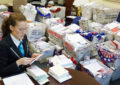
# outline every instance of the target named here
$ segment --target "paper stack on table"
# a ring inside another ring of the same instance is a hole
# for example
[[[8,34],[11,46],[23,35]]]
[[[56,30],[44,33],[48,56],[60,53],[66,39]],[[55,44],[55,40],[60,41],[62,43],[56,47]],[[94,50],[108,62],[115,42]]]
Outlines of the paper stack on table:
[[[46,28],[47,28],[45,24],[44,23],[36,22],[31,22],[33,23],[28,23],[28,28],[26,32],[27,36],[29,41],[33,42],[36,41],[40,41],[42,37],[45,37]]]
[[[85,56],[90,56],[90,42],[81,36],[82,35],[76,34],[66,34],[66,36],[64,38],[64,49],[68,56],[69,55],[71,56],[69,57],[74,57],[75,59],[75,60],[79,61]]]
[[[99,85],[109,85],[109,83],[111,79],[113,71],[101,62],[99,60],[95,59],[92,59],[88,61],[80,61],[80,63],[83,67],[84,68],[85,68],[89,71],[84,70],[87,74],[87,71],[89,73],[90,71],[90,74],[92,74],[96,80],[101,84]]]
[[[48,57],[53,56],[55,50],[55,46],[53,46],[48,43],[44,41],[39,41],[35,43],[32,43],[33,47],[33,50],[34,48],[36,52],[39,53],[43,54],[40,59],[44,59]]]
[[[47,73],[37,66],[35,65],[33,65],[28,68],[27,69],[28,74],[34,78],[40,85],[42,85],[48,82],[49,82]]]
[[[53,65],[60,65],[66,68],[73,68],[73,62],[64,55],[57,55],[59,56],[55,55],[57,56],[51,57],[49,59],[49,63],[53,63]]]
[[[61,83],[72,78],[72,77],[67,70],[62,67],[63,66],[57,65],[55,66],[54,66],[50,68],[49,67],[49,72],[48,73],[59,82]]]
[[[4,85],[34,85],[32,81],[30,79],[26,73],[23,73],[13,76],[5,78],[3,78]]]

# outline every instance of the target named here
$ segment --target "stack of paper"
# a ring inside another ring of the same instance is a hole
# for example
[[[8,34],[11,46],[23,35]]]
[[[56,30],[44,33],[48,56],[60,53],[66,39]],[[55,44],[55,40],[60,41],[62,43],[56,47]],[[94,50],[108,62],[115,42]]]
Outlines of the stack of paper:
[[[114,40],[115,39],[118,40],[120,38],[117,39],[118,35],[117,37],[117,33],[119,33],[120,31],[120,23],[114,21],[114,22],[106,24],[100,31],[106,33],[107,35],[106,40]]]
[[[40,41],[42,37],[46,37],[44,36],[45,34],[46,28],[47,28],[45,24],[44,23],[36,22],[31,22],[33,23],[28,23],[28,28],[26,32],[27,36],[29,41],[33,42],[36,41]]]
[[[103,24],[112,23],[110,22],[116,21],[119,11],[119,9],[117,8],[113,8],[102,6],[96,6],[98,7],[94,7],[93,12],[93,20],[96,22]]]
[[[98,6],[99,5],[95,2],[90,2],[92,3],[86,3],[81,6],[82,12],[82,17],[89,20],[92,19],[93,13],[93,8]],[[80,2],[80,1],[79,0],[79,2]]]
[[[39,41],[35,43],[32,44],[36,47],[33,49],[37,50],[35,51],[43,54],[44,55],[40,58],[43,59],[44,59],[48,57],[53,56],[55,48],[55,47],[44,41]]]
[[[63,19],[57,18],[51,18],[49,19],[45,19],[43,22],[48,26],[48,30],[50,27],[60,24],[63,24],[64,26],[65,23]]]
[[[81,36],[78,34],[66,34],[65,39],[65,41],[69,43],[74,49],[74,51],[77,51],[88,46],[89,46],[89,42]]]
[[[27,69],[28,74],[34,78],[40,85],[42,85],[48,82],[49,82],[47,73],[38,67],[39,66],[34,65],[28,68]],[[22,85],[22,84],[21,83],[21,85]]]
[[[112,72],[112,70],[106,66],[101,62],[96,59],[92,59],[88,61],[83,61],[79,62],[83,65],[83,67],[88,69],[95,77],[102,77],[103,74],[110,74],[108,73]]]
[[[64,55],[60,55],[58,56],[50,57],[49,60],[50,63],[53,63],[53,65],[60,65],[66,68],[74,68],[73,63],[73,62]]]
[[[33,5],[29,3],[30,4],[25,5],[21,5],[20,10],[24,15],[28,21],[34,21],[37,13],[35,6],[33,6]]]
[[[93,22],[89,24],[89,30],[92,32],[96,32],[100,33],[100,29],[104,26],[102,24],[95,22]]]
[[[94,77],[100,84],[101,85],[109,85],[109,83],[112,78],[111,78],[113,75],[113,71],[101,62],[96,59],[92,59],[88,61],[80,61],[80,63],[83,67],[88,69],[89,71],[89,72],[85,70],[85,72],[89,73],[90,71],[91,75],[92,73]]]
[[[26,73],[22,73],[22,74],[17,75],[5,78],[3,78],[4,85],[35,85],[33,83],[27,75]]]
[[[67,70],[62,67],[62,66],[57,65],[55,66],[54,66],[50,68],[49,67],[49,72],[47,72],[59,82],[61,83],[72,78],[72,77]]]

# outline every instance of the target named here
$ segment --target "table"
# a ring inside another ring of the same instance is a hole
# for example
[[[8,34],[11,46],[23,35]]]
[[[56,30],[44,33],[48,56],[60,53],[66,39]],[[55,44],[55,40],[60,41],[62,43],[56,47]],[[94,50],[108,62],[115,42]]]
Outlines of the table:
[[[66,81],[62,83],[60,83],[54,79],[54,78],[50,76],[49,78],[50,82],[47,84],[45,85],[100,85],[96,80],[85,73],[75,70],[70,69],[66,69],[69,71],[70,75],[72,75],[72,79]],[[40,85],[36,82],[38,81],[36,81],[30,77],[33,82],[35,85]],[[45,69],[43,70],[47,72],[48,72],[48,68],[47,68]],[[0,85],[3,85],[2,81],[0,81]]]

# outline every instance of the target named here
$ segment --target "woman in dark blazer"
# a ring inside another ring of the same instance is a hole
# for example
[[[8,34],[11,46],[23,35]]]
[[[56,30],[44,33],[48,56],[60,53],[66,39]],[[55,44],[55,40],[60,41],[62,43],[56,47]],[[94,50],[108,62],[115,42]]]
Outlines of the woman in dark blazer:
[[[3,39],[0,42],[0,76],[3,77],[4,77],[20,73],[24,71],[27,65],[28,65],[35,59],[33,58],[37,56],[40,54],[31,54],[29,50],[28,49],[28,42],[27,38],[25,34],[25,32],[27,28],[27,24],[26,19],[23,15],[19,13],[20,14],[16,13],[14,13],[10,15],[10,17],[5,19],[2,26]],[[22,43],[21,47],[22,45],[23,50],[22,52],[18,49],[19,45],[22,41]]]

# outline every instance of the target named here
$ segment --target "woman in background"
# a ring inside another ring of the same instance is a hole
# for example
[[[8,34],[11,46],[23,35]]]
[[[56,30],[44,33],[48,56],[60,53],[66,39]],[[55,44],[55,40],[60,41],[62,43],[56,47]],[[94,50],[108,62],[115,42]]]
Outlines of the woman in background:
[[[25,34],[25,32],[27,28],[27,24],[25,16],[20,13],[14,13],[10,15],[9,18],[5,18],[2,25],[2,31],[3,35],[2,38],[3,38],[0,42],[0,76],[3,77],[4,77],[20,73],[24,71],[26,69],[27,65],[28,65],[35,59],[33,58],[37,56],[40,54],[31,54],[29,50],[28,49],[28,42],[27,38]]]

